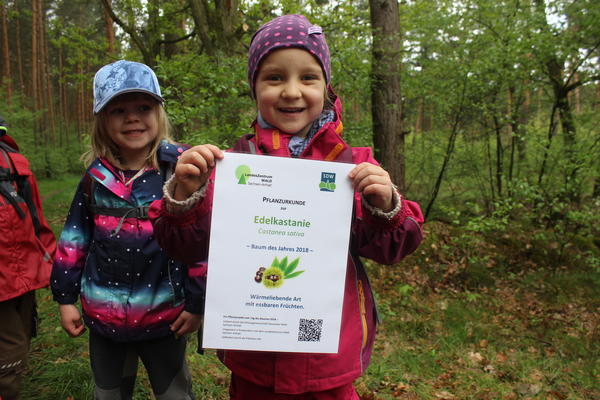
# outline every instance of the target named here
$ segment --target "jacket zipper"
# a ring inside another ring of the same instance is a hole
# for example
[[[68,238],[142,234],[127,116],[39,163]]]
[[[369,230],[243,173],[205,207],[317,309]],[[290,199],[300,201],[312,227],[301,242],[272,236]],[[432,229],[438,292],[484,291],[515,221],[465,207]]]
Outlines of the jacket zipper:
[[[365,348],[367,343],[368,330],[368,326],[366,316],[365,296],[362,282],[359,278],[357,281],[358,285],[359,307],[363,331],[362,346],[361,350]]]

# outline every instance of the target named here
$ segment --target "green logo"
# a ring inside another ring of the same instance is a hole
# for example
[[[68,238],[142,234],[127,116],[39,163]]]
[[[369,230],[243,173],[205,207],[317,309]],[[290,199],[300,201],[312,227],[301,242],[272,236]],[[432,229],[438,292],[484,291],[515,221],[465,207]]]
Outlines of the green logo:
[[[304,270],[296,271],[300,258],[297,258],[288,263],[288,259],[286,255],[280,262],[276,256],[270,267],[259,267],[254,278],[255,282],[260,283],[262,282],[265,287],[270,288],[277,288],[283,285],[284,280],[295,278],[304,272]]]
[[[247,182],[248,177],[250,176],[251,172],[250,168],[246,165],[239,165],[235,171],[235,175],[238,180],[238,184],[246,184]]]
[[[321,175],[321,182],[319,183],[319,187],[320,191],[333,192],[335,191],[336,187],[335,181],[336,177],[336,173],[326,172],[322,172]]]

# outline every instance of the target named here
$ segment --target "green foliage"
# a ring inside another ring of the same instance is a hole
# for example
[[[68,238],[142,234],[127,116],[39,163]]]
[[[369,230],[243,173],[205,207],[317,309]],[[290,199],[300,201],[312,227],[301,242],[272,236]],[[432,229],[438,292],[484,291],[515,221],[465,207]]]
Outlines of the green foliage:
[[[21,105],[22,98],[15,97],[10,108],[5,104],[0,104],[0,113],[7,122],[9,135],[15,140],[20,150],[28,159],[32,170],[38,178],[55,177],[65,173],[82,172],[82,165],[79,160],[82,150],[81,144],[76,140],[69,140],[68,136],[76,135],[69,127],[64,127],[65,131],[57,133],[64,136],[64,143],[45,143],[48,133],[37,132],[34,127],[34,120],[39,117],[39,113],[33,113]]]
[[[462,228],[449,229],[447,224],[430,223],[425,226],[426,240],[417,251],[417,255],[409,257],[399,265],[391,268],[368,262],[367,268],[377,294],[378,310],[383,323],[379,328],[372,363],[366,375],[358,380],[359,393],[368,396],[374,394],[379,398],[486,398],[493,399],[531,397],[596,398],[599,394],[595,379],[599,366],[595,356],[599,350],[596,308],[600,297],[599,272],[569,266],[557,269],[543,265],[530,265],[511,274],[496,274],[506,261],[502,254],[516,249],[495,244],[496,232],[485,226],[479,245],[474,248],[481,259],[498,260],[488,275],[495,277],[493,286],[473,286],[470,290],[456,284],[448,270],[460,265],[465,255],[462,243],[454,240],[462,232]],[[522,263],[528,261],[520,257],[517,250],[512,256]],[[438,269],[438,263],[446,264],[447,270]]]
[[[221,54],[212,58],[205,55],[184,54],[173,57],[170,61],[161,61],[157,68],[157,73],[162,81],[167,83],[162,93],[166,99],[166,108],[172,122],[177,129],[177,139],[191,144],[210,143],[227,148],[237,137],[250,131],[249,126],[255,116],[253,104],[245,77],[246,63],[239,57],[231,57]]]

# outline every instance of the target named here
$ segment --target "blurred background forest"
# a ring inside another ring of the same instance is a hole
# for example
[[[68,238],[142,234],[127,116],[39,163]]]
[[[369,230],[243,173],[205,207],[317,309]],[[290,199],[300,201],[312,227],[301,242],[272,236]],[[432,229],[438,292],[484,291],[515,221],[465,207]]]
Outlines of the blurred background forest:
[[[246,82],[246,53],[252,33],[263,23],[282,13],[302,13],[325,29],[333,60],[333,85],[344,103],[345,138],[353,145],[374,145],[379,158],[409,196],[419,202],[429,218],[453,219],[457,212],[478,215],[493,213],[507,198],[520,203],[528,201],[541,212],[556,201],[587,205],[600,197],[600,23],[600,5],[595,0],[480,0],[364,1],[124,0],[2,0],[1,7],[0,109],[39,177],[54,177],[67,172],[81,172],[79,157],[87,144],[91,127],[92,76],[101,65],[123,58],[145,62],[156,70],[165,94],[168,112],[176,128],[178,141],[193,144],[209,142],[228,147],[237,136],[248,132],[255,113]],[[383,102],[383,115],[400,115],[400,123],[384,132],[373,125],[377,98],[391,83],[400,84],[393,94],[398,100]],[[397,10],[398,26],[373,28],[374,6],[384,13]]]
[[[211,142],[224,148],[249,130],[256,113],[246,80],[246,54],[253,32],[270,18],[285,13],[301,13],[324,29],[332,54],[332,83],[344,106],[344,136],[351,145],[374,146],[378,160],[390,171],[406,197],[419,202],[427,218],[424,244],[398,268],[384,268],[368,262],[383,320],[372,365],[357,386],[362,399],[597,399],[600,395],[600,89],[600,3],[596,0],[350,0],[346,1],[320,0],[0,0],[0,112],[39,178],[46,215],[58,235],[83,166],[79,156],[88,147],[92,116],[92,79],[97,68],[121,58],[147,63],[157,72],[178,142],[193,144]],[[71,341],[60,329],[49,291],[40,291],[43,325],[33,345],[31,371],[25,383],[24,399],[88,399],[91,383],[85,341]],[[226,399],[227,373],[211,353],[203,357],[190,353],[196,392],[208,399]],[[147,380],[135,399],[150,397]]]

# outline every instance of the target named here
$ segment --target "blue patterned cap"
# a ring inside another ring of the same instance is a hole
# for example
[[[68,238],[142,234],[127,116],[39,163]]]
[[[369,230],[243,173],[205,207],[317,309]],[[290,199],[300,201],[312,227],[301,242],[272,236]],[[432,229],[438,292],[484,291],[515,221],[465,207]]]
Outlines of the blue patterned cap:
[[[94,99],[94,106],[93,110],[94,114],[98,113],[115,97],[122,94],[132,92],[139,92],[146,93],[152,96],[161,103],[164,102],[156,75],[151,68],[144,64],[125,60],[121,60],[102,67],[95,75],[93,91]]]

